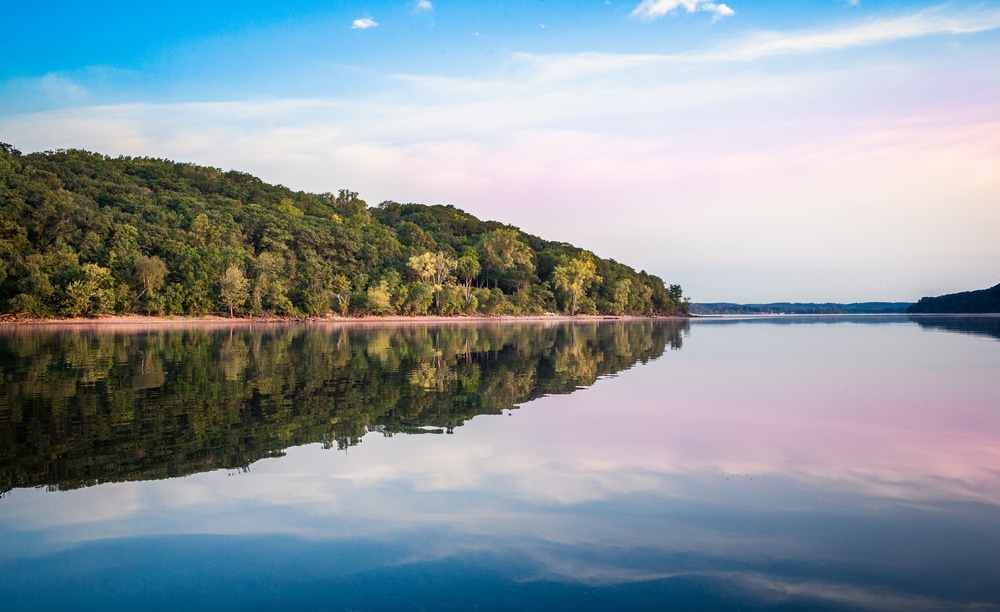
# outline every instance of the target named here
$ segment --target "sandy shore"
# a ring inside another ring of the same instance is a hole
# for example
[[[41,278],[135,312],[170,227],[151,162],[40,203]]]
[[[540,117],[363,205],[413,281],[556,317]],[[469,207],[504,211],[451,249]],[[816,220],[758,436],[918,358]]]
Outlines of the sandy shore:
[[[499,324],[528,322],[533,323],[589,323],[609,321],[645,321],[661,319],[679,319],[684,317],[672,317],[592,315],[575,315],[554,314],[550,315],[448,316],[429,315],[423,316],[376,316],[354,317],[331,316],[315,317],[241,317],[203,316],[199,317],[124,315],[68,318],[51,318],[6,316],[0,319],[0,329],[41,327],[46,328],[71,328],[75,329],[98,328],[105,330],[148,328],[164,328],[188,326],[209,327],[241,327],[298,324],[362,326],[402,325]]]

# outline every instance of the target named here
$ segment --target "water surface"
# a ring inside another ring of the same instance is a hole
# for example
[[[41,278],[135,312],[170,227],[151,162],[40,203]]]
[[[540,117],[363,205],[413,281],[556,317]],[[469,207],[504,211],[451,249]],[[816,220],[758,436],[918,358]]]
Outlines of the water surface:
[[[359,328],[318,325],[115,332],[14,329],[0,334],[0,573],[4,609],[246,609],[319,607],[323,609],[778,608],[998,608],[1000,595],[1000,342],[995,318],[782,317],[627,323],[462,325]]]

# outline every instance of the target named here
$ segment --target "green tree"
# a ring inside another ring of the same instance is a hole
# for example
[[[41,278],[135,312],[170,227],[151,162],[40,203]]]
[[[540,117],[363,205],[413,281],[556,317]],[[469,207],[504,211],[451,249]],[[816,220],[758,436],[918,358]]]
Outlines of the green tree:
[[[261,253],[253,263],[256,274],[254,280],[251,299],[252,309],[256,312],[272,312],[278,314],[295,314],[295,308],[287,294],[287,288],[284,279],[290,276],[285,258],[279,253],[268,251]]]
[[[163,260],[156,256],[151,257],[143,255],[139,255],[134,259],[133,268],[135,277],[143,288],[137,297],[140,298],[145,294],[153,294],[161,287],[168,272],[167,267]]]
[[[357,192],[343,189],[339,191],[337,196],[333,203],[338,210],[343,214],[350,217],[367,211],[367,203],[362,199],[360,199]]]
[[[449,274],[454,270],[458,262],[442,250],[435,253],[426,252],[421,255],[414,256],[409,259],[408,265],[418,276],[424,282],[432,285],[434,289],[434,300],[436,310],[440,311],[440,294],[441,288]]]
[[[398,311],[403,314],[414,315],[426,315],[434,299],[434,291],[432,287],[422,282],[407,283],[399,288],[397,302],[396,306]]]
[[[346,314],[350,296],[351,288],[350,282],[346,276],[342,274],[335,274],[331,280],[331,285],[330,289],[332,298],[337,302],[339,314],[343,315]]]
[[[115,299],[113,278],[110,271],[95,264],[89,263],[83,265],[80,270],[80,277],[68,284],[65,290],[66,298],[63,307],[63,312],[72,316],[83,314],[101,314],[109,312],[113,308]]]
[[[613,298],[612,302],[615,309],[615,314],[621,314],[625,312],[628,306],[632,283],[628,278],[622,279],[615,284],[613,294]]]
[[[512,273],[521,273],[517,276],[526,276],[531,274],[534,268],[531,248],[520,240],[520,232],[515,229],[500,229],[484,235],[479,242],[478,249],[481,255],[480,262],[483,270],[487,276],[487,280],[494,278],[494,287],[498,286],[502,277]]]
[[[596,267],[591,254],[588,253],[581,257],[571,259],[564,264],[556,267],[553,271],[556,289],[563,291],[570,300],[570,314],[576,314],[579,297],[594,283],[602,280],[596,273]]]
[[[671,284],[669,287],[667,292],[671,299],[674,303],[679,305],[684,301],[683,292],[681,285],[675,284]]]
[[[366,308],[370,314],[383,315],[393,314],[394,310],[391,299],[392,294],[387,282],[382,280],[376,284],[368,288],[366,292]]]
[[[465,298],[468,302],[471,297],[471,290],[473,281],[481,273],[481,266],[477,252],[475,248],[467,246],[463,250],[461,255],[458,259],[456,265],[456,273],[462,281],[465,288]]]
[[[235,265],[231,265],[226,269],[221,282],[220,296],[223,302],[229,309],[230,313],[230,317],[234,317],[234,309],[243,307],[249,297],[249,283],[241,269]]]
[[[297,268],[297,274],[298,282],[295,291],[296,300],[304,312],[311,315],[318,315],[330,312],[332,295],[331,287],[333,276],[331,267],[328,262],[322,260],[310,253],[304,261],[299,261]]]

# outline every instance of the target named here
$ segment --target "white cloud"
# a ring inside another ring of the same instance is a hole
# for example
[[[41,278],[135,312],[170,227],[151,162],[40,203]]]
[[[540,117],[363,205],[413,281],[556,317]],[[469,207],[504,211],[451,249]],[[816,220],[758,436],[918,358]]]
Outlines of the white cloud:
[[[353,21],[351,29],[366,29],[374,27],[379,24],[373,20],[369,18],[361,18]]]
[[[1000,29],[1000,10],[947,14],[940,7],[898,17],[878,19],[860,23],[813,30],[760,32],[711,50],[672,55],[642,54],[585,53],[536,55],[519,53],[517,57],[534,61],[541,65],[561,65],[576,64],[578,68],[592,73],[629,68],[641,64],[717,61],[748,61],[774,56],[813,53],[876,45],[939,35],[965,35]]]
[[[971,34],[1000,28],[1000,11],[995,10],[951,16],[942,13],[940,9],[932,9],[896,18],[875,20],[851,26],[802,32],[787,33],[769,32],[760,34],[743,43],[724,51],[703,56],[710,59],[750,60],[773,55],[814,52],[880,44],[901,40],[944,34]]]
[[[73,104],[85,101],[88,96],[87,89],[68,79],[52,73],[47,74],[38,81],[38,85],[42,92],[53,102],[67,104]]]
[[[433,11],[433,7],[432,3],[428,0],[418,0],[415,5],[414,10],[416,12]]]
[[[735,12],[725,4],[701,0],[642,0],[632,12],[633,16],[650,20],[657,19],[680,8],[684,9],[689,13],[698,11],[712,13],[717,18],[732,16]]]

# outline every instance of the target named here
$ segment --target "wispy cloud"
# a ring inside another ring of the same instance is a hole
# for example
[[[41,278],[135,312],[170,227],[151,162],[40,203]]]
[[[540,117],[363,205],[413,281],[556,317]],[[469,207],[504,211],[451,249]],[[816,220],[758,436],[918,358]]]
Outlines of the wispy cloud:
[[[379,24],[373,20],[369,18],[361,18],[353,21],[351,29],[367,29],[375,27]]]
[[[657,19],[682,8],[689,12],[710,12],[717,18],[731,16],[736,12],[725,4],[702,0],[642,0],[632,12],[633,16],[649,20]]]
[[[55,102],[70,104],[82,102],[87,99],[87,89],[69,79],[55,74],[50,73],[38,80],[39,88],[43,91],[48,98]]]
[[[432,3],[428,0],[418,0],[414,7],[414,12],[422,12],[433,11],[433,7]]]
[[[1000,28],[1000,11],[994,10],[954,15],[945,14],[939,7],[900,17],[875,20],[856,25],[827,29],[790,33],[768,32],[759,34],[744,42],[724,51],[707,55],[712,59],[748,60],[774,55],[815,52],[881,44],[900,40],[945,34],[971,34]]]
[[[679,54],[623,54],[590,52],[567,54],[515,54],[516,59],[529,61],[555,78],[613,72],[670,63],[749,61],[775,56],[815,53],[882,44],[937,35],[959,35],[979,33],[1000,28],[1000,10],[947,14],[939,7],[908,15],[822,29],[779,32],[758,32],[713,49]]]

